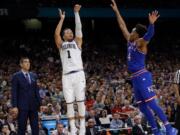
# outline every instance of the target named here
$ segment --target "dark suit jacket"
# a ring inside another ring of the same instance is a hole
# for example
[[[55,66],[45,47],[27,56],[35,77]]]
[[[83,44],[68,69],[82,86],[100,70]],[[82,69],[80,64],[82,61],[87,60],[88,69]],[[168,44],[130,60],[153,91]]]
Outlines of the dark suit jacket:
[[[12,78],[12,90],[11,88],[12,94],[12,106],[15,107],[16,107],[21,110],[38,110],[41,103],[41,100],[39,94],[39,90],[37,84],[37,77],[35,73],[29,72],[30,77],[31,81],[29,84],[25,77],[22,71],[18,71],[20,72],[15,73]]]
[[[90,116],[89,115],[86,119],[87,122],[90,118],[91,118],[95,120],[96,124],[96,126],[100,126],[101,124],[100,119],[99,121],[99,117],[95,116],[94,118]]]
[[[143,132],[139,126],[137,125],[135,125],[132,130],[132,135],[145,135],[145,133],[143,133]],[[143,130],[147,131],[147,127],[144,125],[142,125]]]
[[[176,113],[175,126],[178,130],[180,130],[180,105],[178,105],[177,108]],[[180,132],[180,131],[179,131],[179,132]]]
[[[91,135],[90,128],[88,126],[86,129],[86,135]],[[94,135],[98,135],[98,131],[95,127],[93,128],[94,134]]]

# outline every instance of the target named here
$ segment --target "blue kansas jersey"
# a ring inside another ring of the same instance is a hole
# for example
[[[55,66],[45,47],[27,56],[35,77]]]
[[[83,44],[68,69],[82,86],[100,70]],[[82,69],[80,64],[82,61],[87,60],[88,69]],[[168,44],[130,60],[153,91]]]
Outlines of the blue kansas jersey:
[[[135,42],[128,42],[127,57],[127,59],[128,71],[132,73],[136,72],[144,68],[145,68],[145,59],[146,55],[139,51],[136,46]]]
[[[147,102],[155,98],[155,94],[152,87],[152,77],[151,73],[146,70],[145,67],[145,59],[146,55],[138,50],[136,46],[135,42],[128,42],[127,59],[128,67],[128,71],[132,73],[131,79],[133,86],[133,88],[135,96],[137,103],[146,102]]]

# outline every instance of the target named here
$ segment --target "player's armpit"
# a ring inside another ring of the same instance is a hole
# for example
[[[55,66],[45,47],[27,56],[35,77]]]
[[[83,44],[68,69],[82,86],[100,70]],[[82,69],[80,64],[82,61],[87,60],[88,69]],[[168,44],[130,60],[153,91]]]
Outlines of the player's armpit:
[[[80,49],[82,48],[83,40],[81,37],[77,37],[76,36],[75,41]]]
[[[139,38],[137,41],[137,45],[139,46],[143,46],[148,44],[150,42],[143,39],[144,38]]]
[[[136,43],[137,47],[139,51],[145,54],[147,54],[147,46],[149,42],[144,40],[145,39],[141,38],[137,40]]]

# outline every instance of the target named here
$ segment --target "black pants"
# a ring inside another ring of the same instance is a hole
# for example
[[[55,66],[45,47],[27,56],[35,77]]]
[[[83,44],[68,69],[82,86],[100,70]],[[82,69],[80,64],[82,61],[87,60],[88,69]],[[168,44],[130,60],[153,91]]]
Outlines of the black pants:
[[[19,110],[18,121],[18,135],[25,135],[27,124],[28,118],[30,123],[32,134],[33,135],[39,135],[38,119],[38,113],[37,111],[33,111]]]

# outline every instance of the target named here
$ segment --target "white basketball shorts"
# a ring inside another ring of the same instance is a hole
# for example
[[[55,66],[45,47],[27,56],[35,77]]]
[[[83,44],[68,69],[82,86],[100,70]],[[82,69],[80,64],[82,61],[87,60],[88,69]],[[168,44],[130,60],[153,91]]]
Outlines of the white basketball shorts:
[[[85,75],[84,71],[80,71],[78,72],[66,75],[63,75],[62,78],[63,91],[64,97],[66,101],[66,103],[71,103],[75,101],[81,101],[85,100],[85,90],[86,84]]]

